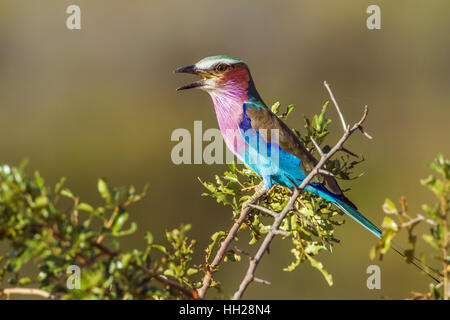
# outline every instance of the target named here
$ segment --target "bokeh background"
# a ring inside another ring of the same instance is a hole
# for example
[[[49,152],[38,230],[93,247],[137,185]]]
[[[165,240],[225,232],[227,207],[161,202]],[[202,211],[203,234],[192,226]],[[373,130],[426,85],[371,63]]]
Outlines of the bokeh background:
[[[103,176],[116,185],[132,184],[138,187],[150,184],[149,196],[135,208],[134,220],[138,222],[139,231],[125,240],[127,248],[144,246],[144,231],[150,230],[160,242],[166,230],[188,222],[193,224],[191,236],[199,240],[197,262],[203,262],[203,250],[213,232],[229,228],[231,215],[228,209],[200,195],[204,190],[196,178],[209,179],[226,169],[224,165],[174,165],[169,155],[175,142],[170,141],[172,130],[179,128],[193,129],[193,120],[203,120],[203,129],[218,127],[210,98],[204,93],[197,91],[177,93],[174,88],[190,81],[190,77],[173,75],[172,70],[210,55],[227,54],[241,58],[249,64],[261,95],[268,104],[279,101],[284,105],[295,103],[297,107],[289,121],[290,126],[303,127],[303,114],[313,116],[328,97],[321,82],[328,80],[349,122],[359,119],[364,104],[371,106],[366,128],[376,139],[369,142],[357,134],[349,143],[349,149],[365,156],[366,160],[358,169],[366,174],[360,179],[344,185],[353,189],[347,194],[375,223],[382,221],[381,205],[386,197],[396,199],[402,195],[407,196],[412,214],[420,213],[420,204],[432,200],[432,196],[418,182],[429,173],[425,166],[439,151],[449,157],[450,77],[450,4],[449,0],[421,1],[375,1],[381,8],[382,30],[372,31],[366,28],[366,8],[374,1],[246,1],[100,0],[46,1],[2,0],[0,6],[0,163],[16,164],[28,157],[30,173],[37,168],[51,185],[62,176],[68,177],[68,186],[87,201],[98,202],[96,179]],[[368,290],[366,268],[373,263],[367,255],[376,239],[351,220],[336,232],[342,243],[319,257],[333,275],[335,284],[330,289],[318,271],[305,264],[291,274],[281,270],[291,262],[290,241],[277,239],[258,269],[258,275],[272,282],[271,287],[252,283],[245,298],[302,299],[355,299],[404,298],[413,290],[427,290],[429,280],[393,253],[388,254],[382,264],[382,290]],[[223,284],[224,294],[231,295],[237,287],[247,266],[246,262],[239,264],[228,264],[216,276]],[[82,12],[82,30],[72,32],[66,28],[66,7],[71,4],[80,5]],[[332,130],[338,135],[341,129],[332,108],[328,114],[334,120]],[[209,298],[218,296],[212,289]],[[242,246],[250,240],[242,237]]]

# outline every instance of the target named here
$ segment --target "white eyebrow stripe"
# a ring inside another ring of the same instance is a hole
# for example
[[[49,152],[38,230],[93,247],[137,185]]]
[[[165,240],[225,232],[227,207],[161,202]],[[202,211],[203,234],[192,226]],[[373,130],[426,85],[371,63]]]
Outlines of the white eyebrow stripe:
[[[219,63],[223,63],[231,65],[237,62],[235,60],[223,58],[224,59],[216,59],[201,61],[196,64],[197,68],[201,69],[206,70],[212,69],[215,65]]]

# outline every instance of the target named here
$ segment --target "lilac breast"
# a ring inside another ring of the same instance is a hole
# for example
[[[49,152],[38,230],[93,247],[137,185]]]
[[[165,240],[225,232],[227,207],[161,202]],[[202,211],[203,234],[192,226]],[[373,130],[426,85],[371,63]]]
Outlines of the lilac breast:
[[[216,113],[220,130],[227,146],[231,151],[239,157],[242,157],[244,152],[246,143],[243,138],[239,128],[239,124],[243,117],[243,108],[244,100],[225,94],[220,95],[212,94],[211,95]]]

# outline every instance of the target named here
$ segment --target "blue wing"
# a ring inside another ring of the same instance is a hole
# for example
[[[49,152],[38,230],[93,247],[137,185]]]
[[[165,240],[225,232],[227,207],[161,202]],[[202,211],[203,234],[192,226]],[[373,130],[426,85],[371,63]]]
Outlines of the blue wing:
[[[273,116],[269,113],[265,113],[261,106],[251,103],[247,103],[243,105],[243,116],[239,124],[239,128],[242,136],[246,143],[246,149],[244,153],[244,162],[253,170],[263,178],[266,187],[270,188],[271,184],[276,184],[293,187],[292,183],[286,178],[288,177],[299,184],[305,177],[305,173],[301,165],[301,159],[286,151],[282,148],[279,137],[280,133],[280,129],[266,121],[269,125],[259,127],[257,123],[258,119],[262,123],[264,119],[251,118],[251,114],[258,111],[267,117]]]

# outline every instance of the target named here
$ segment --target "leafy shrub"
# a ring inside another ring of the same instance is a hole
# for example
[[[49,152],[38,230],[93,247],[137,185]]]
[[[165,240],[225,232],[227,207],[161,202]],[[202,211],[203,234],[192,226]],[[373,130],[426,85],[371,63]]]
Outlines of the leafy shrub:
[[[421,184],[429,189],[436,196],[436,203],[430,205],[425,203],[422,207],[423,213],[414,218],[408,215],[407,204],[404,196],[400,200],[400,205],[399,209],[392,200],[387,199],[383,205],[383,209],[386,214],[382,224],[383,230],[383,234],[379,243],[371,249],[370,255],[373,260],[377,256],[381,259],[388,249],[392,246],[393,240],[399,233],[407,233],[408,237],[408,244],[409,248],[404,252],[406,262],[411,263],[415,263],[416,245],[419,238],[430,246],[434,251],[433,258],[441,263],[442,267],[440,271],[433,270],[426,266],[426,257],[424,253],[420,253],[420,264],[424,265],[425,270],[443,279],[437,284],[431,283],[429,292],[425,293],[413,292],[413,299],[443,299],[447,300],[450,294],[448,283],[450,269],[449,240],[448,215],[449,211],[450,191],[450,161],[444,158],[443,154],[439,154],[434,162],[428,164],[428,167],[434,171],[437,176],[432,174],[428,178],[421,180]],[[413,233],[415,229],[419,224],[426,223],[430,231],[419,237]]]

